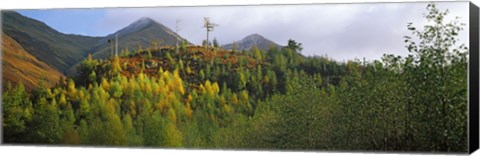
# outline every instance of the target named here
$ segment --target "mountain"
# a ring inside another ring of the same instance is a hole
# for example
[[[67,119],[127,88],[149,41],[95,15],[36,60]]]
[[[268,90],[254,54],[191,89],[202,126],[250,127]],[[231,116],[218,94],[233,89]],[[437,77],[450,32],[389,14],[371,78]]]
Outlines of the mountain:
[[[142,48],[151,47],[153,42],[157,42],[158,46],[165,45],[174,45],[184,39],[173,31],[167,27],[147,17],[143,17],[132,23],[126,27],[112,34],[108,35],[97,41],[96,45],[92,48],[94,52],[93,54],[93,58],[100,59],[104,59],[111,55],[112,51],[111,50],[112,44],[107,42],[110,39],[115,40],[116,36],[118,39],[118,53],[121,53],[121,51],[128,48],[129,51],[136,50],[141,46]],[[77,64],[71,67],[67,72],[68,75],[72,75],[76,73],[76,67],[82,62],[77,62]]]
[[[69,34],[64,34],[55,30],[44,23],[34,19],[26,17],[14,11],[2,11],[2,26],[3,32],[17,42],[28,52],[39,60],[64,73],[72,66],[82,60],[93,50],[93,46],[102,38],[98,37],[92,37]]]
[[[227,44],[222,47],[225,49],[232,49],[233,44],[236,44],[237,48],[237,50],[247,50],[251,48],[255,45],[258,49],[262,50],[266,50],[272,46],[278,47],[282,47],[281,46],[270,40],[258,34],[252,34],[248,36],[237,42],[231,43],[232,44]]]
[[[116,35],[118,38],[118,53],[120,53],[122,49],[126,49],[127,47],[131,50],[138,49],[139,45],[143,48],[152,46],[152,42],[155,42],[159,45],[175,45],[179,41],[183,40],[183,38],[170,29],[163,25],[147,17],[142,17],[144,18],[139,19],[126,27],[120,30],[101,39],[94,48],[96,52],[93,56],[95,58],[106,58],[111,55],[111,50],[109,42],[108,44],[108,39],[115,39]]]
[[[94,37],[70,34],[65,34],[57,31],[42,22],[22,15],[14,11],[2,11],[2,26],[3,32],[17,42],[28,52],[41,61],[65,74],[73,74],[77,65],[88,56],[88,53],[92,53],[94,58],[107,58],[111,52],[110,45],[107,41],[118,36],[118,52],[128,47],[131,50],[138,49],[139,46],[144,47],[150,47],[152,42],[156,42],[160,45],[174,45],[183,38],[165,26],[147,17],[142,18],[136,21],[124,28],[104,37]]]
[[[2,82],[4,88],[8,82],[9,83],[16,84],[21,83],[25,86],[26,90],[31,90],[38,86],[41,80],[45,86],[52,87],[60,78],[64,76],[63,74],[49,66],[45,63],[39,60],[26,51],[22,46],[10,37],[2,33]]]

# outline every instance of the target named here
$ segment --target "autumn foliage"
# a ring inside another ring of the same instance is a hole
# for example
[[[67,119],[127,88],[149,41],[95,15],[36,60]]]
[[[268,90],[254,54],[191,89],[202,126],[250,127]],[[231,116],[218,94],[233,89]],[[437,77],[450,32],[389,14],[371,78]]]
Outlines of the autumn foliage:
[[[123,52],[106,60],[86,59],[79,65],[76,76],[61,80],[53,87],[39,87],[28,93],[23,85],[7,85],[3,95],[3,138],[5,143],[54,144],[176,148],[180,147],[195,148],[264,149],[312,150],[316,149],[329,150],[435,151],[467,152],[467,50],[464,46],[451,48],[461,27],[458,23],[446,24],[441,20],[446,14],[439,11],[433,3],[426,7],[430,13],[425,17],[437,24],[418,31],[409,24],[408,29],[420,40],[426,41],[419,44],[414,43],[411,37],[406,37],[407,48],[412,53],[407,57],[385,55],[382,59],[369,62],[356,61],[338,62],[327,57],[306,57],[300,54],[301,44],[290,39],[288,46],[281,48],[273,47],[267,50],[252,49],[238,52],[215,47],[189,46],[183,44],[177,47],[165,46]],[[448,36],[448,40],[440,40],[430,35]],[[424,43],[436,43],[437,48]]]

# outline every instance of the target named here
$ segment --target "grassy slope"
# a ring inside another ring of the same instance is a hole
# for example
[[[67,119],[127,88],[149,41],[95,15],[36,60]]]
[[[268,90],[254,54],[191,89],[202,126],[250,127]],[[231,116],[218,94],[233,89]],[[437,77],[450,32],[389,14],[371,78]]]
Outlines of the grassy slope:
[[[191,72],[189,76],[197,75],[206,63],[214,60],[215,58],[218,59],[219,63],[225,65],[229,63],[234,67],[237,67],[239,63],[239,57],[244,56],[247,62],[246,67],[250,69],[254,69],[257,64],[254,59],[247,55],[246,54],[237,52],[235,53],[229,50],[226,50],[219,48],[215,53],[212,48],[210,51],[206,52],[204,46],[187,46],[188,52],[178,52],[181,56],[184,63],[184,68],[191,67]],[[123,75],[129,77],[139,74],[142,68],[142,62],[153,62],[158,63],[159,67],[151,68],[147,68],[142,72],[148,75],[156,75],[158,72],[158,68],[161,67],[163,68],[161,69],[173,71],[175,67],[174,66],[175,63],[170,62],[164,55],[159,57],[156,55],[162,55],[164,53],[157,49],[150,49],[153,57],[148,59],[146,51],[142,51],[134,56],[126,57],[120,57],[120,64],[126,64],[128,69],[128,70],[121,71]],[[159,48],[164,50],[171,49],[173,50],[173,47],[166,46]],[[174,56],[173,59],[178,63],[178,56]],[[199,61],[193,58],[196,57],[206,62]]]
[[[90,51],[91,53],[92,47],[102,38],[98,37],[90,37],[77,35],[63,34],[53,29],[44,23],[21,15],[21,14],[11,11],[2,11],[2,27],[4,33],[12,38],[25,48],[24,49],[37,58],[62,72],[66,72],[69,68],[85,58]]]
[[[53,86],[59,79],[63,74],[47,65],[45,62],[40,61],[29,53],[19,44],[14,40],[8,36],[2,33],[2,81],[4,88],[7,82],[15,84],[22,83],[24,84],[27,90],[31,90],[39,85],[40,80],[46,80],[42,83],[47,86]]]

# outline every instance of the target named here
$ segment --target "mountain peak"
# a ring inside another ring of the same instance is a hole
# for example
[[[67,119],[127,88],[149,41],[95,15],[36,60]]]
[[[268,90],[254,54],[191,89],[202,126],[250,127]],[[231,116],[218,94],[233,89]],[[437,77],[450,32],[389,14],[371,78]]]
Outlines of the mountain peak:
[[[157,22],[152,19],[148,17],[142,17],[138,19],[124,28],[110,35],[118,34],[120,36],[134,32],[135,32],[144,28],[150,25],[157,23]],[[109,34],[108,36],[110,36]]]
[[[245,37],[245,38],[258,37],[262,37],[262,38],[264,37],[257,33],[253,33],[255,34],[251,34]]]
[[[243,40],[242,38],[242,41],[248,41],[257,43],[255,42],[259,41],[264,40],[266,39],[262,36],[256,33],[246,36]]]
[[[138,29],[142,28],[147,25],[153,23],[157,23],[154,20],[148,17],[143,17],[139,19],[132,23],[128,26],[126,27],[129,28],[134,29]]]
[[[108,39],[116,37],[118,38],[118,49],[120,50],[124,49],[128,47],[136,47],[140,46],[145,47],[151,46],[152,42],[158,43],[160,45],[174,45],[180,41],[184,40],[183,38],[164,25],[148,17],[143,17],[138,19],[124,28],[121,29],[116,32],[105,37],[99,42],[95,48],[98,51],[94,54],[93,58],[105,58],[109,56],[111,51],[109,48]]]
[[[265,50],[269,48],[269,47],[273,45],[273,46],[280,47],[279,45],[268,39],[257,33],[253,33],[255,34],[251,34],[245,37],[240,41],[239,42],[235,42],[237,45],[237,50],[249,49],[254,46],[257,46],[258,49],[262,49]],[[231,44],[229,44],[222,46],[226,49],[231,49],[233,44],[233,43]]]
[[[141,17],[141,18],[135,21],[134,23],[143,23],[156,22],[154,20],[149,17]]]

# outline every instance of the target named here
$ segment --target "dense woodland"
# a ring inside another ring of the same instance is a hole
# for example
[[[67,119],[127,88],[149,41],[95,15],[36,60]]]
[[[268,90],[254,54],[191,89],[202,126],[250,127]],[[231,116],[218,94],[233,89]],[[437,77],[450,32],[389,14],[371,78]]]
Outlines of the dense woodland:
[[[50,144],[66,144],[70,145],[187,148],[258,149],[327,150],[434,151],[467,152],[467,81],[468,49],[462,45],[458,47],[457,36],[463,25],[455,22],[446,23],[443,18],[448,14],[437,9],[434,4],[429,4],[425,16],[432,24],[417,29],[411,23],[406,26],[413,34],[405,37],[405,43],[411,55],[405,56],[384,55],[382,59],[368,62],[357,60],[339,62],[326,57],[306,57],[301,55],[302,45],[290,39],[287,46],[282,48],[272,47],[265,51],[254,47],[248,51],[224,50],[216,45],[206,48],[202,46],[190,46],[183,42],[177,46],[165,46],[137,47],[123,50],[121,54],[104,60],[89,58],[83,61],[77,70],[77,76],[60,80],[53,88],[40,86],[36,90],[29,92],[21,85],[8,85],[3,93],[3,143]]]

